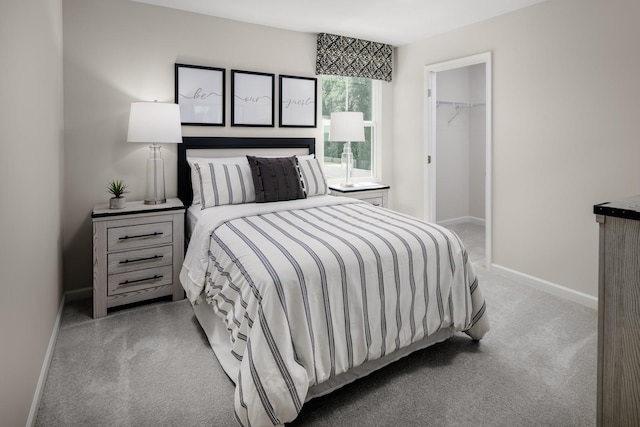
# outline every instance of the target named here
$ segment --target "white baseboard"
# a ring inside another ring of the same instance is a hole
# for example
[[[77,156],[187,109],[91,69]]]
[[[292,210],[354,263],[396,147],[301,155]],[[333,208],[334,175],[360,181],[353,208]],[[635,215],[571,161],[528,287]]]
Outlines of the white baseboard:
[[[38,411],[49,369],[58,335],[61,319],[66,298],[66,294],[63,294],[60,303],[58,311],[43,362],[39,376],[26,425],[27,426],[34,426],[37,418]]]
[[[471,223],[484,226],[486,222],[485,219],[471,216],[462,217],[438,221],[437,224],[443,226],[449,226],[462,223]]]
[[[492,271],[502,276],[541,290],[545,291],[552,294],[572,301],[594,309],[598,309],[598,302],[597,297],[592,296],[560,285],[507,268],[496,264],[492,264]]]
[[[66,302],[78,301],[79,300],[92,298],[93,294],[93,287],[86,287],[84,288],[78,289],[70,291],[65,292]]]

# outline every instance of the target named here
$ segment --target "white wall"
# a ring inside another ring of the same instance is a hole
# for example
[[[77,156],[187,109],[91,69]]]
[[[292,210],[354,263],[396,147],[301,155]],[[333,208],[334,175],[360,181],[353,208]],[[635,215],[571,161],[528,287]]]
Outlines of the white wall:
[[[486,214],[485,205],[485,198],[486,192],[485,185],[486,163],[486,106],[478,105],[469,109],[469,139],[470,159],[469,172],[470,176],[469,185],[469,215],[474,218],[485,219]],[[486,102],[486,64],[477,64],[469,68],[469,74],[470,102],[482,104]]]
[[[92,286],[91,235],[90,211],[96,203],[105,203],[108,197],[104,189],[109,179],[120,178],[130,185],[129,200],[144,198],[145,168],[149,148],[142,144],[125,143],[130,102],[137,100],[174,101],[174,62],[227,68],[227,127],[184,126],[182,135],[316,137],[318,142],[317,152],[322,152],[322,129],[291,129],[278,127],[277,106],[274,129],[230,127],[230,69],[236,69],[272,73],[277,74],[315,76],[316,34],[288,31],[122,0],[64,0],[65,130],[65,204],[67,208],[64,221],[65,289],[70,290]],[[175,146],[164,146],[163,150],[167,196],[174,197],[177,191]],[[391,118],[392,91],[390,83],[383,83],[384,114]],[[383,146],[383,178],[390,176],[391,148],[388,143]],[[383,138],[390,141],[392,126],[385,124]]]
[[[0,230],[0,269],[2,273],[0,308],[0,426],[25,426],[62,295],[62,217],[63,123],[62,0],[22,0],[0,3],[0,74],[0,192],[2,199]]]
[[[640,193],[638,126],[640,86],[637,82],[640,71],[639,29],[640,3],[623,0],[550,0],[540,4],[439,36],[398,48],[394,80],[394,170],[403,172],[394,174],[392,199],[396,208],[409,214],[423,216],[424,194],[422,175],[423,131],[423,74],[425,65],[488,51],[493,53],[493,263],[594,296],[597,292],[597,263],[598,231],[592,209],[594,204]]]
[[[442,221],[470,217],[485,219],[485,173],[486,167],[485,150],[486,108],[480,105],[472,107],[462,107],[456,115],[455,106],[441,104],[436,111],[437,136],[436,149],[436,221]],[[485,63],[475,65],[449,70],[437,73],[437,100],[467,103],[485,103]]]
[[[455,106],[441,104],[436,111],[436,154],[435,158],[436,174],[436,222],[469,216],[469,184],[470,180],[469,127],[469,113],[465,107],[452,119],[455,112]],[[437,73],[436,79],[437,87],[437,101],[469,102],[469,67],[464,67]]]

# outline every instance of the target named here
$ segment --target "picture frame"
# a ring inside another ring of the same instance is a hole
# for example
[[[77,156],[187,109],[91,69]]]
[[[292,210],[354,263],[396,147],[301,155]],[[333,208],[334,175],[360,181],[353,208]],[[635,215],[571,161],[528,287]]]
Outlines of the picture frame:
[[[175,102],[180,106],[181,124],[186,125],[217,126],[225,126],[225,87],[225,78],[226,70],[222,68],[175,63]]]
[[[279,75],[279,127],[317,128],[317,78],[286,75]]]
[[[236,70],[231,70],[231,126],[274,127],[274,102],[275,90],[274,86],[275,78],[275,74]]]

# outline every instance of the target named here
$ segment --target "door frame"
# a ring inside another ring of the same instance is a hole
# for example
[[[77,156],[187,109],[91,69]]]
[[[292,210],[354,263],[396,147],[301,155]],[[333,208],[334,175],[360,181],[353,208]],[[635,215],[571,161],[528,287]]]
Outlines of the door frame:
[[[423,119],[424,127],[424,147],[425,159],[423,175],[425,189],[427,193],[424,199],[424,210],[427,221],[436,222],[436,169],[437,165],[436,150],[436,103],[437,99],[436,76],[438,72],[446,71],[478,64],[485,64],[485,99],[486,103],[485,164],[486,168],[485,177],[485,240],[486,268],[490,270],[492,259],[492,51],[428,65],[424,69],[424,115]]]

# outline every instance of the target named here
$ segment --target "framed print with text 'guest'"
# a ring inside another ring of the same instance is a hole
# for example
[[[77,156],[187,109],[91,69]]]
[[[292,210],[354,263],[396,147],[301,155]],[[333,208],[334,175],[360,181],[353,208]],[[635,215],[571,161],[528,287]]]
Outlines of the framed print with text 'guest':
[[[279,77],[279,127],[316,127],[317,102],[317,78],[281,75]]]

